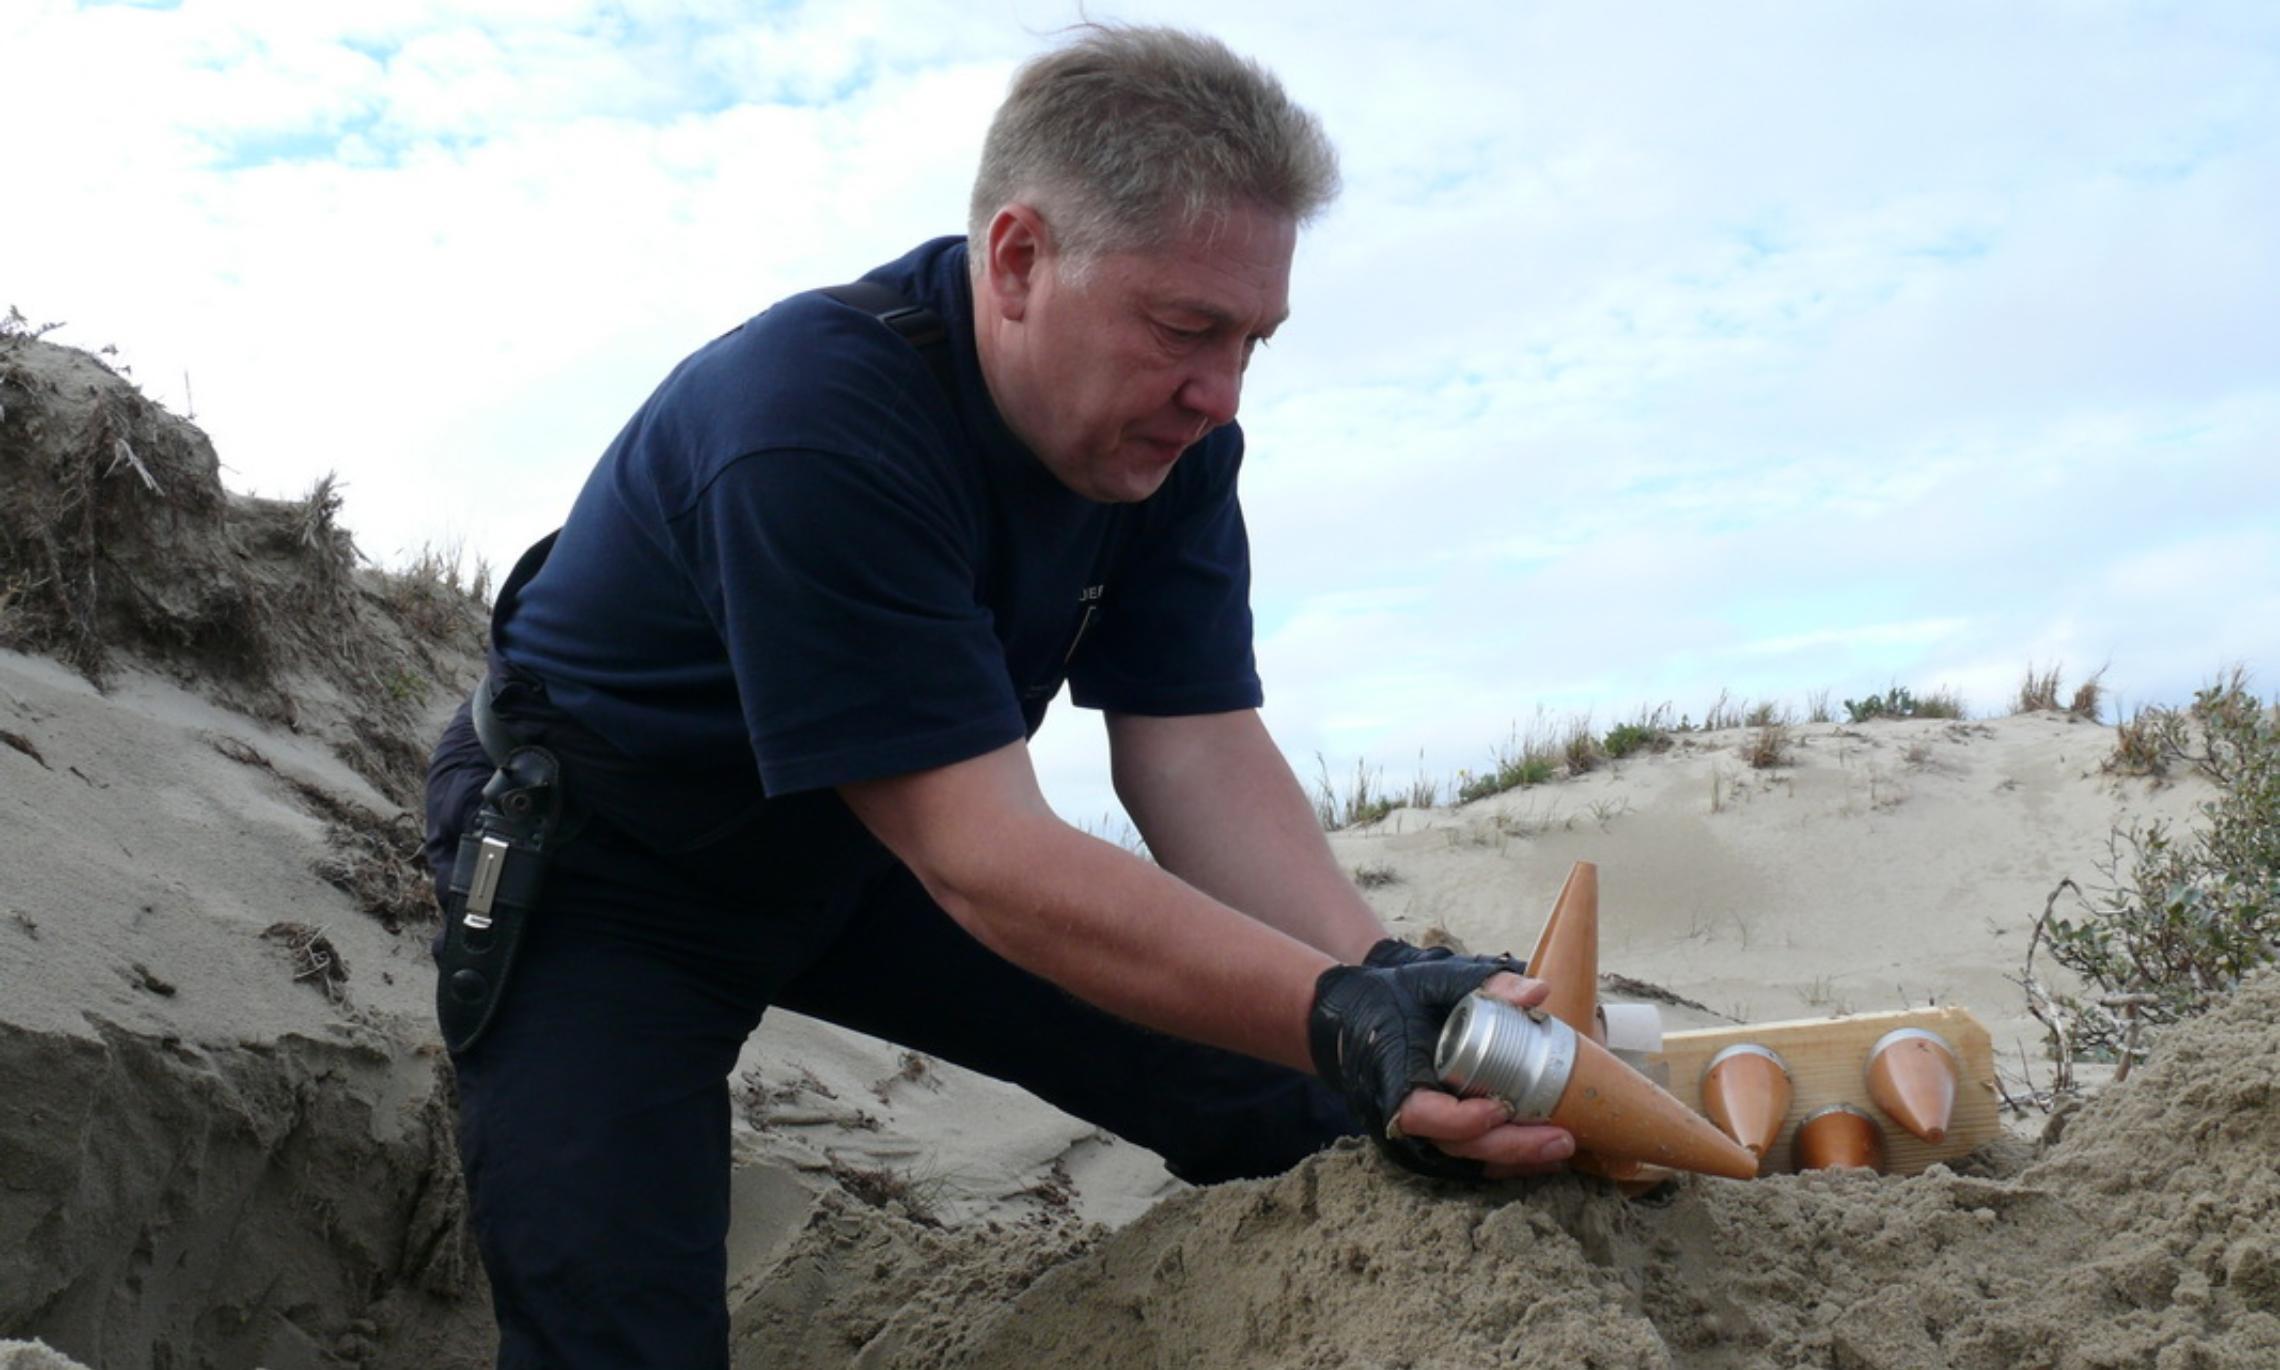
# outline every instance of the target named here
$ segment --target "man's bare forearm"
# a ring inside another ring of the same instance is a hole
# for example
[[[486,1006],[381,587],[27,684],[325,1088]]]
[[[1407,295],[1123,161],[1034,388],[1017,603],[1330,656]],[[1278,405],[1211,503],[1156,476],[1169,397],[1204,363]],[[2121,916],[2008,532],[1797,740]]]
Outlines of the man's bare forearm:
[[[861,819],[903,860],[954,919],[993,951],[1103,1009],[1155,1029],[1302,1069],[1311,1068],[1305,1033],[1316,980],[1334,959],[1312,945],[1252,919],[1147,861],[1067,826],[1044,804],[1019,746],[930,773],[845,787],[842,792]]]
[[[1303,1069],[1311,1069],[1305,1032],[1316,980],[1333,959],[1319,950],[1252,919],[1119,848],[1049,819],[1036,824],[1023,859],[970,872],[963,884],[937,892],[954,917],[992,950],[1103,1009],[1155,1029]]]
[[[1158,861],[1182,879],[1232,907],[1345,961],[1358,961],[1387,930],[1339,865],[1301,785],[1253,710],[1186,718],[1111,717],[1109,724],[1116,788]]]

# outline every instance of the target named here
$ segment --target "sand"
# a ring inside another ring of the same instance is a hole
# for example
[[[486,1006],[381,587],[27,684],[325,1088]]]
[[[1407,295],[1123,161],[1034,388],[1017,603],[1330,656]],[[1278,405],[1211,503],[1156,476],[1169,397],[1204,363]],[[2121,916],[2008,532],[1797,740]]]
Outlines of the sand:
[[[1508,1364],[1907,1367],[2247,1366],[2280,1364],[2280,982],[2268,972],[2210,1018],[2175,1033],[2154,1065],[2071,1116],[2042,1155],[1987,1157],[1974,1174],[1938,1167],[1907,1180],[1848,1173],[1739,1182],[1691,1179],[1663,1201],[1626,1203],[1573,1178],[1464,1193],[1391,1175],[1369,1152],[1350,1148],[1310,1161],[1285,1179],[1182,1196],[1042,1281],[965,1353],[969,1364],[1356,1366]]]
[[[0,350],[0,522],[79,491],[102,550],[81,626],[1,611],[0,705],[0,1231],[0,1368],[482,1366],[491,1355],[487,1294],[463,1218],[447,1069],[432,1028],[426,918],[397,883],[420,750],[473,676],[473,613],[360,568],[326,511],[227,494],[205,440],[83,354],[21,342]],[[1575,1177],[1471,1191],[1419,1182],[1345,1147],[1276,1180],[1189,1191],[1150,1157],[995,1082],[793,1015],[773,1015],[739,1061],[730,1298],[737,1365],[865,1366],[1926,1365],[2280,1365],[2279,983],[2267,976],[2087,1105],[2020,1112],[2015,1136],[1959,1165],[1905,1180],[1852,1176],[1692,1182],[1640,1203]],[[1665,988],[1670,1027],[1953,1002],[1991,1025],[2016,1094],[2049,1081],[2013,975],[2029,928],[2060,876],[2091,882],[2115,822],[2189,815],[2206,790],[2105,775],[2112,730],[2053,712],[1982,721],[1801,726],[1789,765],[1749,769],[1740,730],[1685,736],[1674,750],[1460,808],[1401,812],[1333,841],[1397,930],[1525,951],[1572,860],[1601,865],[1604,971]],[[154,479],[146,483],[103,439],[124,434]]]

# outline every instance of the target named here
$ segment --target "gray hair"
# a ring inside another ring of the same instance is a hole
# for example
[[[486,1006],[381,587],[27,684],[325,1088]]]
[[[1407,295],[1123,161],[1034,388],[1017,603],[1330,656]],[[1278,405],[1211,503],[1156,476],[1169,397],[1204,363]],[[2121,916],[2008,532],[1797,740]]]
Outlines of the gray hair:
[[[1336,154],[1315,116],[1291,101],[1274,75],[1211,38],[1168,28],[1091,24],[1073,42],[1030,60],[1019,69],[988,133],[969,208],[969,247],[976,265],[984,258],[988,225],[1002,205],[1020,199],[1035,205],[1053,229],[1057,246],[1079,276],[1103,252],[1145,250],[1173,241],[1209,216],[1248,204],[1278,211],[1303,224],[1328,204],[1340,189]]]

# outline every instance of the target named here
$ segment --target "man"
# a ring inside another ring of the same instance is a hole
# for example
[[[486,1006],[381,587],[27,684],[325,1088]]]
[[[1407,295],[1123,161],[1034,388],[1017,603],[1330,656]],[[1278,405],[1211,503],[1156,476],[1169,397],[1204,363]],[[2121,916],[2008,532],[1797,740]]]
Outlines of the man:
[[[464,1163],[508,1365],[724,1365],[729,1069],[769,1005],[811,1013],[995,1074],[1157,1152],[1194,1182],[1276,1172],[1357,1125],[1402,1163],[1437,1175],[1502,1176],[1553,1166],[1573,1148],[1564,1132],[1512,1125],[1501,1104],[1424,1089],[1437,1025],[1476,986],[1527,1003],[1543,992],[1504,962],[1427,953],[1393,941],[1334,861],[1301,788],[1258,720],[1235,419],[1245,366],[1284,320],[1296,229],[1335,193],[1335,160],[1316,123],[1264,72],[1211,41],[1166,30],[1094,28],[1020,72],[986,142],[967,238],[932,241],[868,277],[923,312],[907,339],[877,310],[818,293],[793,297],[693,355],[664,382],[604,455],[550,553],[542,545],[501,591],[494,624],[491,757],[462,716],[440,746],[431,779],[431,855],[447,888],[441,1003],[460,1078]],[[1064,682],[1078,704],[1106,712],[1116,789],[1161,866],[1062,824],[1041,798],[1024,745]],[[559,793],[571,812],[534,827]]]

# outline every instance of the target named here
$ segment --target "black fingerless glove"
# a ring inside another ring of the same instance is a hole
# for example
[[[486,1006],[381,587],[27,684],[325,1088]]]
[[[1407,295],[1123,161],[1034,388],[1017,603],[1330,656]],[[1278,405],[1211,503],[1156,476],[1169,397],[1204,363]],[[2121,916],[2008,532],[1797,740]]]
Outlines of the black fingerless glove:
[[[1376,942],[1366,954],[1362,964],[1369,967],[1386,968],[1418,963],[1456,959],[1492,962],[1496,968],[1524,976],[1528,973],[1525,963],[1511,956],[1502,954],[1488,957],[1469,956],[1445,946],[1421,947],[1396,938],[1389,937]]]
[[[1479,1180],[1485,1172],[1478,1162],[1450,1155],[1426,1141],[1401,1134],[1390,1126],[1404,1098],[1415,1088],[1444,1089],[1432,1065],[1442,1025],[1455,1006],[1494,974],[1515,967],[1509,958],[1460,957],[1444,948],[1420,949],[1389,940],[1370,949],[1373,961],[1390,945],[1408,955],[1389,964],[1332,967],[1319,977],[1309,1023],[1309,1048],[1318,1076],[1343,1095],[1363,1129],[1392,1161],[1412,1171],[1441,1178]]]
[[[1369,949],[1362,963],[1365,967],[1382,968],[1449,959],[1457,954],[1447,946],[1423,947],[1411,944],[1398,938],[1388,937],[1378,941]]]

